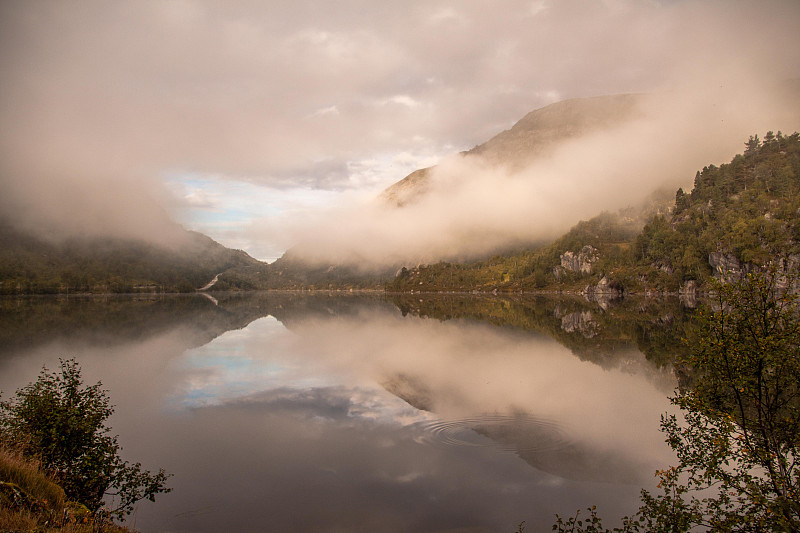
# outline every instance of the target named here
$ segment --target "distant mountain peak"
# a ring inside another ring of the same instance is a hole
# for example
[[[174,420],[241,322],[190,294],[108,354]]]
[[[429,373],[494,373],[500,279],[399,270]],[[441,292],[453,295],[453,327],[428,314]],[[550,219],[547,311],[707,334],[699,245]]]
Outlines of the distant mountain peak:
[[[640,94],[620,94],[614,95],[568,99],[531,111],[510,128],[499,133],[486,142],[460,154],[464,157],[480,157],[490,164],[502,165],[512,170],[517,170],[550,153],[561,143],[585,134],[610,128],[642,116],[639,106],[644,96]],[[380,196],[381,200],[399,207],[413,202],[426,194],[430,185],[430,177],[435,166],[415,171],[386,189]]]

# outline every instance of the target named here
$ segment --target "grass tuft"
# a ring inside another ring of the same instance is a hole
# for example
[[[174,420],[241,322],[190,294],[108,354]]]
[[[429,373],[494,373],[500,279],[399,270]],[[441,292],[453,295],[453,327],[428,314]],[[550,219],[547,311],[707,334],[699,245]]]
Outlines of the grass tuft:
[[[0,532],[73,533],[134,533],[130,530],[107,521],[98,522],[88,510],[81,513],[74,502],[67,502],[63,489],[45,474],[36,460],[23,456],[14,446],[0,442]]]

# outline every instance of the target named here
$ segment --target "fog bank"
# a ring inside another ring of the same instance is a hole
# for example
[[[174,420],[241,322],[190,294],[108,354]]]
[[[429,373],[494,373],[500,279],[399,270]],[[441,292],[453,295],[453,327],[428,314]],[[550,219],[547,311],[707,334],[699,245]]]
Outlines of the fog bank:
[[[456,155],[447,158],[429,172],[425,193],[399,208],[379,200],[360,206],[332,210],[299,222],[288,221],[292,238],[302,244],[292,251],[314,261],[357,262],[363,264],[390,265],[396,262],[419,263],[480,257],[516,245],[539,243],[556,238],[578,222],[604,212],[640,205],[656,190],[691,190],[695,173],[708,165],[725,163],[744,149],[744,143],[753,133],[761,136],[769,130],[789,133],[800,129],[800,92],[797,85],[760,86],[749,80],[737,80],[737,86],[707,89],[695,85],[639,98],[639,113],[613,127],[560,141],[551,151],[524,168],[494,164],[483,157]]]
[[[0,2],[0,120],[0,214],[43,234],[96,234],[166,240],[175,232],[168,217],[192,201],[165,181],[193,174],[213,182],[240,181],[270,190],[335,193],[363,201],[404,176],[409,160],[425,167],[430,159],[482,143],[535,108],[568,98],[625,93],[679,93],[673,109],[653,109],[652,121],[571,147],[571,153],[515,175],[476,163],[444,162],[435,180],[441,190],[403,216],[362,207],[333,212],[276,210],[250,226],[253,214],[233,219],[208,207],[216,232],[242,243],[269,240],[286,248],[307,241],[323,256],[336,244],[376,261],[383,252],[431,259],[448,255],[453,248],[479,254],[491,244],[539,235],[554,235],[575,220],[632,200],[650,182],[685,183],[702,164],[725,161],[756,131],[799,128],[785,115],[765,121],[769,86],[777,80],[800,77],[800,4],[794,0],[610,0],[504,0],[492,3],[447,0],[380,3],[349,0],[334,3],[298,2],[77,1]],[[626,194],[608,198],[608,190],[623,187]],[[406,166],[386,164],[402,153]],[[663,176],[652,176],[654,168],[667,163]],[[712,91],[734,91],[720,100]]]

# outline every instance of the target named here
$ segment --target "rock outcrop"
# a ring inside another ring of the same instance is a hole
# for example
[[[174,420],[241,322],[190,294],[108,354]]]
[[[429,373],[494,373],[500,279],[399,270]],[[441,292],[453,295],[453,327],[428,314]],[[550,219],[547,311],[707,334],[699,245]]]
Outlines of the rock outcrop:
[[[604,275],[596,285],[587,285],[581,292],[587,300],[596,302],[601,308],[606,309],[611,301],[623,297],[624,290],[617,282],[610,280]]]
[[[593,263],[597,261],[599,257],[598,251],[590,245],[586,245],[577,254],[571,251],[567,251],[560,256],[561,267],[568,271],[584,274],[591,274]]]
[[[739,280],[745,271],[737,258],[733,254],[718,252],[710,252],[708,261],[713,273],[714,278],[725,283],[735,282]]]
[[[743,276],[755,271],[769,269],[769,267],[760,267],[751,263],[741,263],[732,253],[711,252],[709,256],[709,264],[712,269],[714,278],[724,283],[738,282]],[[775,268],[776,282],[777,289],[788,290],[795,293],[800,293],[800,254],[792,254],[787,257],[779,258],[769,263]]]
[[[779,260],[777,266],[777,285],[780,290],[788,290],[795,294],[800,294],[800,254],[793,254],[785,258]]]

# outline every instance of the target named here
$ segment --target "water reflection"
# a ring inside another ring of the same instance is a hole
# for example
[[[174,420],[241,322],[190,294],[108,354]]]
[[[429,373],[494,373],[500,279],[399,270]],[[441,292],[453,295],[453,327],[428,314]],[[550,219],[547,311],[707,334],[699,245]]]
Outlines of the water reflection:
[[[629,325],[611,321],[612,310],[602,311],[570,301],[415,299],[410,302],[374,297],[272,294],[215,296],[217,303],[200,296],[143,300],[0,300],[0,334],[7,341],[0,350],[0,388],[7,392],[35,378],[42,363],[54,368],[60,355],[78,355],[88,380],[102,379],[118,408],[112,423],[129,458],[174,472],[173,492],[138,508],[135,526],[144,531],[510,531],[524,519],[531,531],[548,531],[554,515],[598,503],[609,516],[634,510],[639,487],[650,482],[653,470],[670,460],[657,425],[675,381],[669,366],[649,361],[639,348],[649,339],[666,339],[686,326],[671,308],[621,310]],[[660,322],[667,333],[641,333]],[[651,354],[670,349],[660,344]]]
[[[562,451],[570,445],[558,424],[552,421],[543,420],[534,416],[521,413],[512,415],[486,414],[460,420],[438,420],[422,423],[421,427],[434,437],[428,442],[444,444],[450,446],[492,446],[505,451],[519,454],[526,453],[539,453],[547,451]],[[490,439],[476,439],[475,435],[488,436]]]
[[[567,479],[622,484],[647,483],[640,466],[631,464],[627,457],[614,450],[603,452],[583,443],[574,441],[559,423],[523,413],[508,415],[486,414],[458,420],[434,420],[418,424],[430,436],[424,441],[434,445],[440,444],[451,446],[485,446],[515,454],[536,469]]]

